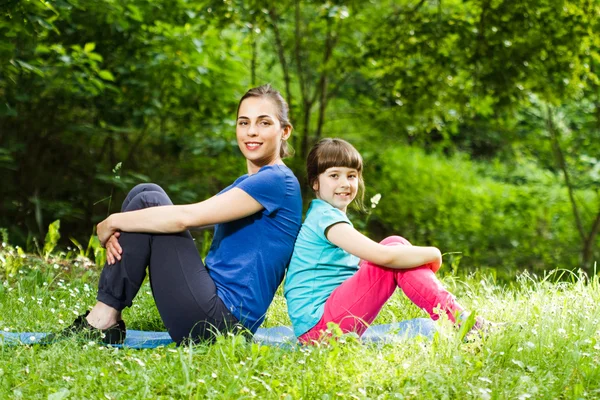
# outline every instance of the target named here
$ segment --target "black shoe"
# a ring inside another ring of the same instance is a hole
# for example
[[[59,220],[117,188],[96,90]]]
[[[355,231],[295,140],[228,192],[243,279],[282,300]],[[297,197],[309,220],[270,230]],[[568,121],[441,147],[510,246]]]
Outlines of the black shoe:
[[[86,318],[90,311],[86,311],[86,313],[77,317],[73,323],[55,336],[58,337],[66,337],[80,334],[89,339],[92,340],[111,345],[124,343],[126,336],[126,327],[123,320],[118,321],[116,324],[106,329],[99,329],[90,325]]]

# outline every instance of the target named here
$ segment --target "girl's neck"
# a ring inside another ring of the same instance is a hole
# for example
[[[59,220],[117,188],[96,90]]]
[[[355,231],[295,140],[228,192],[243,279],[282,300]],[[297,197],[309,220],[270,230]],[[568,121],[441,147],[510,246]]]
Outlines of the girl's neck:
[[[336,207],[332,204],[328,202],[327,201],[322,199],[317,195],[316,199],[317,199],[326,203],[330,205],[331,207],[336,208],[341,211],[345,214],[347,214],[347,209],[340,209]]]

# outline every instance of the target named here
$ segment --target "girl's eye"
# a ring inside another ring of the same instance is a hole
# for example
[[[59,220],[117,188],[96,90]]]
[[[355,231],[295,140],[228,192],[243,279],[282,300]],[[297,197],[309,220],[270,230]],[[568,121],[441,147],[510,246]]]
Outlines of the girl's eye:
[[[338,174],[331,174],[330,177],[335,178],[339,177],[338,176]]]

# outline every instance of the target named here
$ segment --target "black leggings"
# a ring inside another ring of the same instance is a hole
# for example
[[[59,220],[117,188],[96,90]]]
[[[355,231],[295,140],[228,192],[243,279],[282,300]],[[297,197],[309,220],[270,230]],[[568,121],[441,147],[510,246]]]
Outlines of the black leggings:
[[[120,311],[130,306],[145,278],[148,265],[151,288],[160,315],[172,339],[179,344],[186,339],[194,341],[213,339],[216,332],[239,330],[240,325],[217,294],[215,284],[201,258],[190,233],[186,231],[174,234],[122,233],[118,240],[123,250],[121,260],[112,265],[105,264],[100,277],[97,300]],[[139,184],[130,191],[123,204],[121,211],[126,212],[154,206],[172,205],[171,201],[163,189],[156,184]]]

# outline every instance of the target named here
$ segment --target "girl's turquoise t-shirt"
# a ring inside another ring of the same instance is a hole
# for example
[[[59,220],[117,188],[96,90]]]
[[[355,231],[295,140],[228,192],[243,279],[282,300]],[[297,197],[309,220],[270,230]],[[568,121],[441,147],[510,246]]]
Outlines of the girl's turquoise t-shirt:
[[[325,302],[333,291],[347,279],[355,274],[358,269],[359,258],[336,246],[328,240],[325,233],[328,228],[337,223],[347,223],[352,225],[345,213],[321,200],[317,199],[312,201],[295,243],[292,258],[287,271],[284,288],[284,293],[287,303],[289,316],[292,322],[295,335],[300,336],[316,325],[323,315]]]

